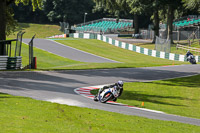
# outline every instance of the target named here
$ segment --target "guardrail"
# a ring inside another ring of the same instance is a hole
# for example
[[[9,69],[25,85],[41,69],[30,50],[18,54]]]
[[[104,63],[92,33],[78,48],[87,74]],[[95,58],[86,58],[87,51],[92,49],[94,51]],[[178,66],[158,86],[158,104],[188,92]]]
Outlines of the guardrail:
[[[0,70],[13,69],[21,69],[22,67],[22,57],[21,56],[13,57],[4,56],[0,56]]]
[[[0,70],[3,70],[7,69],[8,56],[0,56]]]

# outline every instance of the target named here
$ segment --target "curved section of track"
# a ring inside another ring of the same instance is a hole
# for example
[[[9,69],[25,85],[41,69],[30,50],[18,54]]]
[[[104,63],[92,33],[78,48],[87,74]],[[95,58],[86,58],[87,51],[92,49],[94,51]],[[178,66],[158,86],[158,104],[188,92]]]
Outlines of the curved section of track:
[[[73,48],[62,44],[54,41],[53,40],[43,39],[34,39],[34,47],[36,47],[38,48],[49,52],[60,56],[66,58],[67,58],[78,61],[84,62],[88,62],[105,63],[119,63],[119,62],[109,59],[102,57],[89,53]],[[23,42],[27,44],[29,43],[30,39],[23,39]]]
[[[182,65],[180,66],[159,67],[143,68],[132,68],[110,69],[86,70],[77,70],[71,71],[67,70],[65,71],[40,71],[36,72],[14,71],[0,71],[0,92],[15,95],[29,97],[36,99],[54,102],[71,105],[103,110],[107,111],[120,113],[128,115],[133,115],[145,117],[153,119],[157,119],[170,121],[174,121],[196,125],[200,126],[200,119],[196,119],[166,114],[147,111],[134,108],[129,108],[124,106],[113,104],[103,104],[81,96],[76,94],[74,91],[75,88],[81,88],[85,86],[91,86],[107,84],[114,83],[120,79],[126,82],[146,81],[150,81],[180,77],[183,77],[193,75],[200,74],[200,65]]]

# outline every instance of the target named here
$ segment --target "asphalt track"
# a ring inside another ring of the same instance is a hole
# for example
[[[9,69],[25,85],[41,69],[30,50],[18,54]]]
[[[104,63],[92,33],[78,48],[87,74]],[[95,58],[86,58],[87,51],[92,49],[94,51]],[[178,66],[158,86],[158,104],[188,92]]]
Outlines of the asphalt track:
[[[115,69],[87,70],[63,71],[50,71],[28,72],[18,72],[0,71],[0,92],[2,92],[14,95],[30,97],[35,99],[48,101],[77,106],[103,110],[125,114],[130,115],[135,115],[155,119],[180,122],[187,123],[200,126],[200,119],[196,119],[171,115],[136,109],[124,107],[124,106],[109,104],[104,104],[98,103],[86,98],[76,94],[74,91],[75,88],[98,85],[113,83],[120,79],[127,82],[142,81],[150,81],[162,79],[166,79],[178,77],[182,77],[192,75],[200,74],[200,65],[184,65],[180,66],[161,67],[141,68],[137,68]]]
[[[157,80],[174,78],[179,77],[183,77],[193,75],[200,74],[200,65],[181,65],[179,66],[150,67],[148,68],[132,68],[110,69],[84,70],[48,71],[29,72],[21,71],[0,71],[0,92],[21,96],[30,97],[35,99],[49,101],[64,104],[103,110],[120,113],[128,115],[134,115],[148,118],[155,119],[170,121],[174,121],[178,122],[191,124],[200,126],[200,119],[196,119],[161,113],[137,109],[138,108],[128,108],[120,105],[110,104],[102,104],[76,94],[73,90],[77,88],[91,86],[107,84],[113,83],[119,80],[122,80],[126,82],[134,82],[139,81],[145,82]]]
[[[54,41],[53,40],[45,39],[34,39],[34,47],[36,47],[49,52],[52,53],[53,53],[62,57],[68,58],[74,60],[83,62],[87,62],[104,63],[117,63],[117,61],[113,61],[113,60],[102,57],[97,56],[86,52],[82,51],[79,50],[62,44]],[[30,39],[23,39],[23,42],[27,44],[30,42]]]

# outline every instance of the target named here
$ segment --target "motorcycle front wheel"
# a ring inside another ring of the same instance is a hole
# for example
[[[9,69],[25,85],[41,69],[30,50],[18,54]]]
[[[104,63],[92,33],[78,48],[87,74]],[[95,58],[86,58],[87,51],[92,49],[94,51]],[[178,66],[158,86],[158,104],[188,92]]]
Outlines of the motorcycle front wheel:
[[[106,93],[100,101],[101,103],[105,103],[110,100],[113,96],[114,95],[110,92],[109,92],[107,93]]]

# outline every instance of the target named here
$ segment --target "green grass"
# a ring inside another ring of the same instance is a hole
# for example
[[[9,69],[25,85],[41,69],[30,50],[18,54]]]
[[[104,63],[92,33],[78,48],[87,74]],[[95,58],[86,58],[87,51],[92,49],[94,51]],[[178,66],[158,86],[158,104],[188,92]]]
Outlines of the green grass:
[[[0,128],[2,133],[64,133],[71,133],[106,132],[104,133],[112,132],[116,132],[145,133],[143,132],[155,133],[159,132],[164,133],[197,133],[200,131],[200,127],[191,125],[174,122],[167,121],[155,120],[134,116],[125,115],[109,112],[92,109],[76,107],[47,102],[32,99],[23,97],[13,96],[6,94],[0,93],[0,109],[1,107],[0,116]]]
[[[10,38],[16,38],[18,32],[20,31],[24,31],[26,32],[23,36],[23,38],[32,38],[32,36],[36,34],[36,38],[45,38],[50,36],[63,34],[63,33],[59,31],[60,27],[61,26],[55,25],[44,24],[40,24],[24,23],[19,23],[19,25],[16,30],[13,35],[7,36]]]
[[[137,53],[132,51],[116,47],[105,42],[93,39],[87,40],[89,39],[78,39],[74,40],[57,40],[57,42],[85,51],[90,53],[117,61],[122,62],[120,63],[114,63],[109,65],[113,66],[114,65],[116,67],[147,67],[156,66],[171,65],[175,63],[176,64],[187,64],[189,63],[174,61],[170,61],[170,60],[153,57],[142,54]]]
[[[200,75],[195,76],[168,80],[149,82],[144,83],[142,82],[125,83],[124,88],[123,94],[118,98],[118,102],[134,106],[141,107],[142,107],[142,102],[144,102],[144,108],[145,108],[162,111],[170,114],[174,114],[183,116],[196,118],[200,118],[200,96],[199,98],[200,90]],[[96,94],[96,90],[91,92],[91,93]]]

